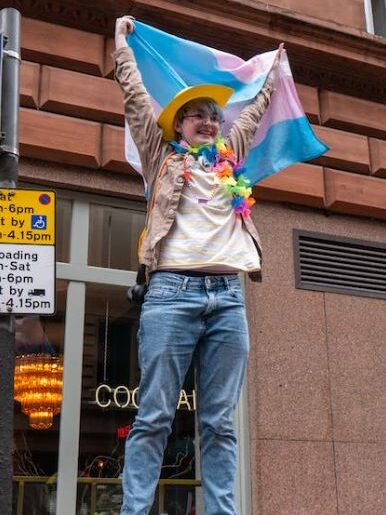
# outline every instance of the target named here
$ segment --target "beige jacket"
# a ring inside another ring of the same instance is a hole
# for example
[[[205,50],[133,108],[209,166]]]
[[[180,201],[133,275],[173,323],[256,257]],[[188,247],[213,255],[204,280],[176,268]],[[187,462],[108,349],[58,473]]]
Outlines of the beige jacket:
[[[157,124],[149,95],[144,87],[131,48],[121,48],[112,53],[115,61],[115,76],[123,91],[124,99],[125,116],[130,128],[131,134],[139,152],[143,172],[151,192],[154,190],[154,205],[147,220],[147,231],[140,250],[140,262],[146,265],[148,272],[156,270],[160,252],[161,240],[166,237],[174,221],[184,183],[183,172],[183,155],[175,154],[170,157],[163,172],[156,185],[154,184],[163,161],[173,150],[169,144],[163,140],[162,131]],[[246,107],[235,122],[226,138],[226,142],[233,150],[238,161],[245,158],[261,119],[270,102],[270,98],[273,88],[273,70],[268,77],[264,86],[253,102]],[[261,245],[259,235],[250,217],[244,219],[245,226],[253,239],[261,258]],[[254,272],[249,274],[253,280],[261,280],[261,272]],[[189,156],[192,162],[196,158]]]

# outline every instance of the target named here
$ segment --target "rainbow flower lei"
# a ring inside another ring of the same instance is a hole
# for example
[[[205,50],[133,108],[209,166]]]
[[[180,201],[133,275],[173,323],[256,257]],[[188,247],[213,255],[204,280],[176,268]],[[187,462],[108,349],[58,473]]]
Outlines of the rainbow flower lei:
[[[226,145],[223,137],[217,137],[213,144],[206,144],[198,146],[192,146],[182,139],[180,142],[172,141],[169,143],[177,153],[184,154],[190,154],[197,157],[202,156],[216,174],[220,182],[232,198],[232,206],[236,214],[240,214],[244,218],[249,217],[251,207],[255,204],[255,200],[251,197],[252,189],[250,186],[250,180],[244,177],[243,173],[245,169],[242,161],[237,162],[235,155],[232,149]],[[191,174],[190,170],[186,169],[184,175],[186,181],[191,181]]]

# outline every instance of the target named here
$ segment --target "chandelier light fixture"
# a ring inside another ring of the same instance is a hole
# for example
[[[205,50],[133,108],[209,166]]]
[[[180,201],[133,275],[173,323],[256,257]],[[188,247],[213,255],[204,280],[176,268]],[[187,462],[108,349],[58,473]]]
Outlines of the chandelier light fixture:
[[[62,398],[63,355],[55,356],[44,354],[35,354],[16,356],[14,385],[15,393],[15,399],[21,403],[21,409],[23,413],[29,417],[29,424],[33,429],[44,430],[49,429],[53,424],[53,417],[60,413]]]

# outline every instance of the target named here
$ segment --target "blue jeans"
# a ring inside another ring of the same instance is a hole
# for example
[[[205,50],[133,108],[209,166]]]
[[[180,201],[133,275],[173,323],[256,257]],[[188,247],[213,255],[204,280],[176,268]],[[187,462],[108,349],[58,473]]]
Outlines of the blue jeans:
[[[141,370],[141,378],[139,392],[139,410],[126,444],[123,484],[124,498],[121,515],[147,515],[152,505],[163,459],[163,454],[171,428],[184,379],[194,354],[197,361],[197,410],[199,425],[201,461],[201,474],[206,515],[234,515],[236,511],[234,501],[234,485],[237,462],[237,444],[233,423],[233,416],[242,385],[249,349],[248,332],[243,298],[238,275],[191,277],[161,271],[152,274],[149,286],[142,309],[139,332],[139,359]]]

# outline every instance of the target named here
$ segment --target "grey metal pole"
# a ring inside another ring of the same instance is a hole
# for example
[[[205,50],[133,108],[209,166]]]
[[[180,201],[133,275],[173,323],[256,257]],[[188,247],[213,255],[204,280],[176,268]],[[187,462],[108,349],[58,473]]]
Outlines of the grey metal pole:
[[[13,8],[7,8],[0,11],[0,29],[3,33],[6,39],[3,59],[2,82],[1,123],[1,127],[3,136],[0,147],[0,186],[14,188],[16,184],[18,172],[19,144],[19,115],[20,51],[20,25],[21,17],[19,11]]]
[[[0,188],[15,188],[18,174],[19,143],[18,136],[19,101],[20,45],[20,14],[16,9],[7,8],[0,11],[0,30],[6,38],[5,48],[3,54],[1,112],[1,125],[2,137],[0,147]],[[15,338],[14,317],[2,315],[0,319],[0,506],[2,515],[12,515],[12,497],[14,422],[14,376],[15,354]]]
[[[13,455],[14,403],[13,396],[14,390],[13,386],[15,361],[14,350],[15,335],[14,324],[14,317],[10,316],[2,316],[0,319],[0,499],[1,513],[5,515],[12,515],[12,490],[13,468]]]

